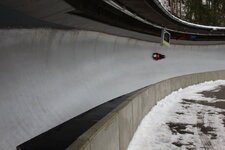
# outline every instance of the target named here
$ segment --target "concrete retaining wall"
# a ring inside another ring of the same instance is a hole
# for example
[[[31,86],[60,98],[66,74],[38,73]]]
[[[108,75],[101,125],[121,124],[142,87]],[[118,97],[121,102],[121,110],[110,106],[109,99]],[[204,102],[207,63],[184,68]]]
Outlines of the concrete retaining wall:
[[[129,143],[133,136],[133,135],[144,116],[146,115],[157,102],[172,92],[180,88],[184,88],[191,85],[200,83],[206,81],[222,79],[225,79],[225,70],[217,71],[186,75],[168,79],[149,86],[139,92],[133,96],[129,98],[129,100],[123,103],[113,111],[106,116],[86,132],[76,141],[69,147],[65,150],[126,150]]]

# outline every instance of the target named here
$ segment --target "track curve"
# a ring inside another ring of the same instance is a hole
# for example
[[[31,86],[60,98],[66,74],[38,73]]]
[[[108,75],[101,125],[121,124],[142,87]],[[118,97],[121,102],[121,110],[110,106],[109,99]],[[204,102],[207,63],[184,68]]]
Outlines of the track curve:
[[[0,30],[0,67],[1,71],[0,78],[0,118],[5,121],[0,121],[0,149],[5,150],[15,149],[16,146],[45,131],[85,111],[116,97],[168,78],[186,74],[225,69],[224,50],[224,45],[197,46],[172,45],[168,48],[162,47],[157,43],[148,42],[122,37],[114,36],[103,33],[78,30],[71,30],[67,31],[63,30],[31,29],[25,29],[21,30]],[[153,52],[159,52],[166,55],[166,59],[156,62],[151,57]]]

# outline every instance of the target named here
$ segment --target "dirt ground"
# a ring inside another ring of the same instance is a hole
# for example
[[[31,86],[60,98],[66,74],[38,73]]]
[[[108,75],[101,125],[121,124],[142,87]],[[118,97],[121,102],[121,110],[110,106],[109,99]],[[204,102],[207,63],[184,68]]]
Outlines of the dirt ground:
[[[214,150],[214,145],[212,144],[212,140],[217,138],[217,132],[215,127],[216,126],[210,125],[214,123],[204,116],[208,116],[213,117],[217,115],[222,115],[224,116],[223,121],[224,128],[225,126],[225,86],[220,86],[215,89],[210,91],[204,91],[199,93],[200,95],[201,93],[203,97],[208,98],[213,98],[214,100],[210,102],[206,101],[202,101],[191,99],[183,99],[181,103],[183,109],[187,109],[192,105],[200,105],[205,109],[200,109],[196,114],[197,121],[196,124],[191,124],[175,123],[171,122],[167,123],[168,126],[173,134],[189,134],[193,135],[195,133],[190,131],[186,130],[188,126],[190,126],[197,130],[198,136],[203,146],[201,149],[210,150]],[[197,149],[194,143],[182,143],[182,140],[178,140],[177,142],[173,142],[174,145],[181,148],[181,147],[185,147],[185,149],[190,150],[195,150]],[[214,109],[210,109],[210,107],[217,108],[224,110],[224,111],[217,112],[219,111],[211,111]],[[183,116],[183,112],[176,112],[179,116]]]

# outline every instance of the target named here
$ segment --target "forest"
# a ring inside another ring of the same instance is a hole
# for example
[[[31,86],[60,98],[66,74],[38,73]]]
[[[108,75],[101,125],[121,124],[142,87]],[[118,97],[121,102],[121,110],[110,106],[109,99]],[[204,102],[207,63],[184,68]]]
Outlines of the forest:
[[[225,0],[164,0],[164,1],[163,5],[174,15],[182,19],[193,23],[205,25],[220,26],[225,26]]]

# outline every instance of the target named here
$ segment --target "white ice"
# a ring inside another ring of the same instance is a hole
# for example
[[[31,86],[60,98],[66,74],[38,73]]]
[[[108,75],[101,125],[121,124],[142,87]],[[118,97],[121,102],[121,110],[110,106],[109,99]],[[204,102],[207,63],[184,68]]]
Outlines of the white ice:
[[[86,111],[112,99],[125,94],[169,78],[184,75],[225,69],[225,57],[224,45],[203,45],[199,46],[189,45],[172,45],[164,49],[157,43],[148,42],[96,32],[76,30],[62,31],[64,30],[33,29],[29,30],[25,29],[21,30],[0,30],[0,116],[0,150],[14,150],[17,146],[46,131]],[[165,60],[155,62],[152,58],[152,53],[159,52],[167,56]]]

